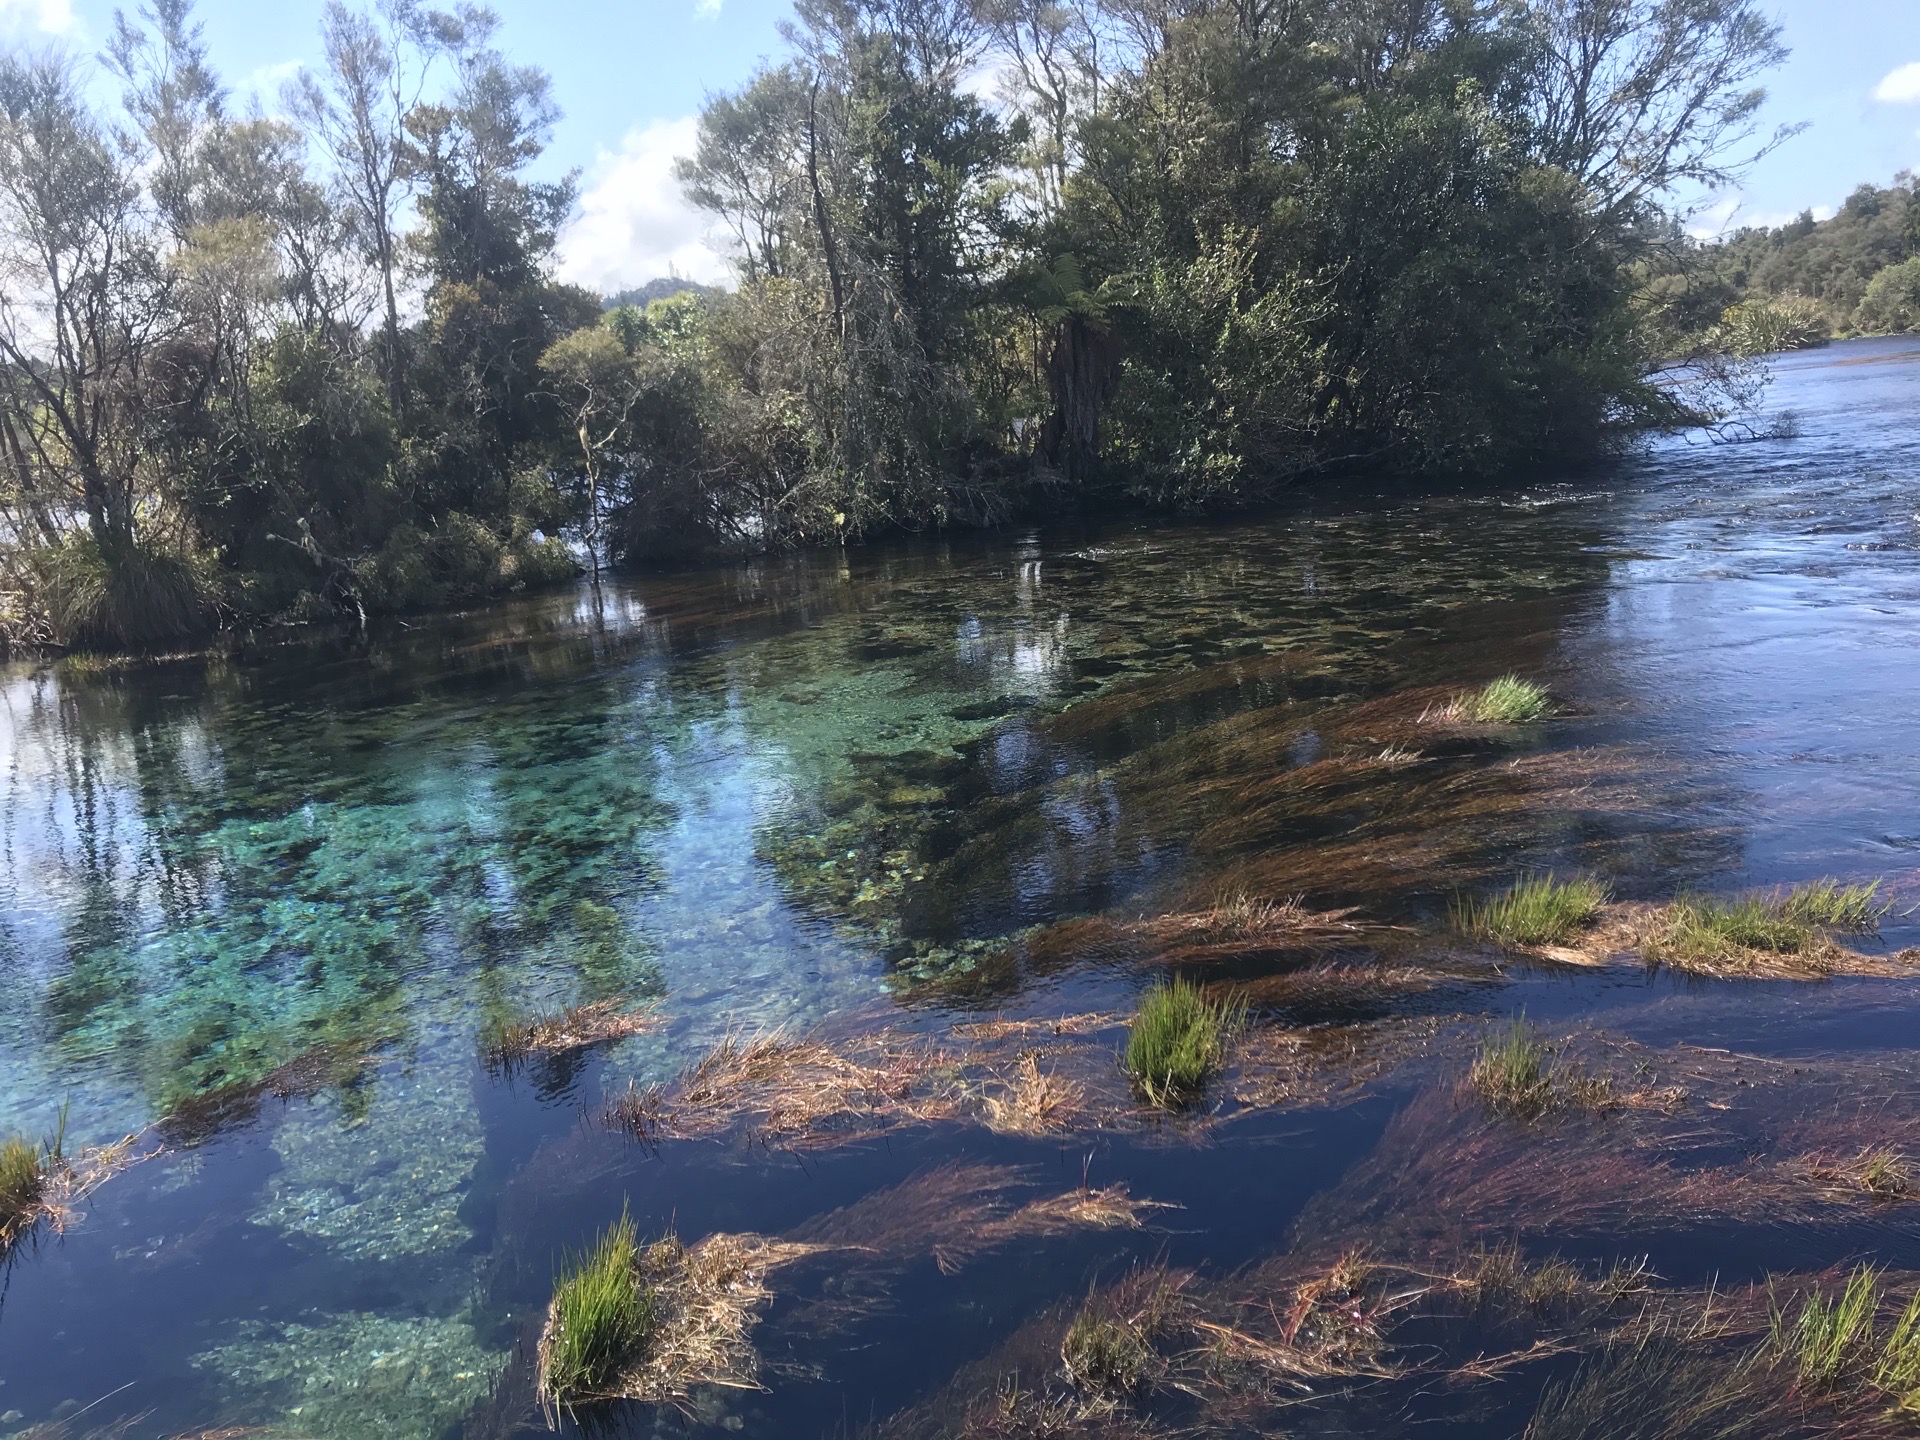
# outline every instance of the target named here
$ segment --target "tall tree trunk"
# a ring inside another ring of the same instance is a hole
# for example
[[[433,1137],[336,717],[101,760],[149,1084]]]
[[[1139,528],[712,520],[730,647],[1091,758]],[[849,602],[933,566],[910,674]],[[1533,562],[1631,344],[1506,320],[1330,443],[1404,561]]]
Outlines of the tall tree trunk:
[[[1058,325],[1048,363],[1048,377],[1054,408],[1040,434],[1038,450],[1042,458],[1076,484],[1090,476],[1098,457],[1100,421],[1118,386],[1120,351],[1117,339],[1102,321],[1075,314]]]

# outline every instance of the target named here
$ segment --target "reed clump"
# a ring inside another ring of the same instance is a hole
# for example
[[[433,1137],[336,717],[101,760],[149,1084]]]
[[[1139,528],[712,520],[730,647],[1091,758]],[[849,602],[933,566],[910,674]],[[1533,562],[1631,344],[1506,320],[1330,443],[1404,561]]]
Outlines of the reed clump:
[[[1864,934],[1873,932],[1892,907],[1880,897],[1880,882],[1876,880],[1865,884],[1845,885],[1833,879],[1822,879],[1793,888],[1778,899],[1780,916],[1789,921],[1837,933]]]
[[[1662,924],[1646,946],[1649,958],[1694,968],[1737,967],[1760,956],[1795,956],[1815,964],[1834,953],[1830,935],[1872,933],[1889,908],[1879,897],[1878,881],[1856,886],[1825,879],[1769,894],[1752,893],[1727,899],[1684,894],[1669,905]]]
[[[1875,1385],[1892,1397],[1900,1408],[1909,1412],[1920,1410],[1920,1289],[1907,1303],[1879,1351],[1872,1378]]]
[[[829,1247],[751,1235],[715,1234],[689,1247],[671,1235],[643,1246],[629,1217],[625,1216],[559,1279],[537,1350],[538,1392],[550,1415],[589,1403],[622,1399],[658,1404],[683,1404],[698,1385],[752,1388],[757,1360],[747,1338],[770,1294],[765,1277],[774,1268]]]
[[[1135,1016],[1122,1064],[1149,1103],[1162,1108],[1176,1108],[1200,1097],[1225,1059],[1230,1039],[1243,1022],[1240,1008],[1208,999],[1200,987],[1176,977],[1145,992]]]
[[[1479,723],[1506,724],[1526,723],[1543,717],[1550,708],[1550,697],[1544,687],[1511,673],[1496,679],[1465,699],[1466,718]]]
[[[1775,1354],[1796,1369],[1803,1384],[1815,1389],[1831,1387],[1864,1359],[1873,1346],[1874,1319],[1880,1303],[1880,1272],[1872,1266],[1860,1265],[1849,1276],[1839,1296],[1831,1299],[1820,1289],[1805,1296],[1797,1318],[1789,1325],[1782,1309],[1772,1309],[1769,1342]]]
[[[1551,711],[1551,698],[1546,688],[1509,672],[1477,690],[1457,694],[1446,704],[1429,709],[1420,718],[1427,722],[1509,725],[1528,723],[1545,717]]]
[[[620,1220],[603,1234],[591,1250],[573,1260],[556,1284],[548,1325],[539,1349],[540,1394],[549,1405],[563,1409],[610,1393],[621,1372],[646,1341],[655,1320],[655,1296],[640,1278],[638,1265],[640,1250],[636,1226],[624,1212]]]
[[[1629,1102],[1606,1077],[1591,1074],[1580,1065],[1555,1063],[1549,1047],[1538,1036],[1523,1015],[1483,1036],[1467,1082],[1491,1111],[1508,1119],[1535,1120],[1554,1110],[1569,1109],[1595,1112],[1613,1110]]]
[[[0,1143],[0,1243],[30,1224],[42,1206],[47,1180],[47,1158],[41,1147],[15,1135]]]
[[[1877,1323],[1884,1299],[1881,1270],[1863,1263],[1850,1273],[1837,1298],[1817,1289],[1804,1296],[1798,1315],[1790,1324],[1782,1307],[1770,1307],[1770,1329],[1766,1348],[1775,1363],[1787,1365],[1802,1387],[1811,1392],[1832,1392],[1861,1400],[1877,1393],[1903,1412],[1920,1411],[1920,1290],[1911,1296],[1884,1336],[1878,1333]]]
[[[1546,1047],[1522,1017],[1485,1037],[1470,1071],[1468,1082],[1492,1111],[1517,1118],[1536,1118],[1552,1107],[1555,1099],[1555,1070]]]
[[[1453,906],[1454,925],[1463,933],[1509,945],[1559,944],[1595,922],[1610,897],[1610,888],[1595,878],[1578,876],[1562,881],[1550,872],[1521,878],[1507,891],[1484,900],[1458,899]]]
[[[1138,1326],[1092,1302],[1076,1316],[1063,1341],[1061,1351],[1062,1366],[1069,1381],[1089,1399],[1097,1403],[1118,1404],[1134,1394],[1142,1387],[1153,1351]]]
[[[1912,1174],[1903,1156],[1891,1149],[1883,1148],[1870,1151],[1860,1158],[1858,1175],[1861,1187],[1875,1198],[1889,1200],[1905,1198],[1913,1194],[1914,1184]]]

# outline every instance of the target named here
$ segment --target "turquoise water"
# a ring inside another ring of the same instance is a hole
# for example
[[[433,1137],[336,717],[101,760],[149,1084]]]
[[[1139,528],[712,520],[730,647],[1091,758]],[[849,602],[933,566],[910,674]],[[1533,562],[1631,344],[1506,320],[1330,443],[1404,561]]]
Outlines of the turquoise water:
[[[108,1396],[88,1419],[140,1414],[140,1434],[237,1423],[317,1436],[440,1436],[459,1426],[507,1358],[558,1254],[618,1212],[617,1194],[696,1230],[830,1208],[880,1173],[842,1165],[804,1205],[781,1158],[653,1158],[580,1135],[599,1095],[670,1074],[731,1029],[806,1028],[859,1011],[932,1026],[971,1004],[1037,1011],[1124,999],[1136,982],[1086,965],[1008,981],[994,963],[1054,920],[1164,909],[1219,872],[1408,920],[1433,916],[1470,868],[1588,863],[1630,895],[1837,873],[1903,881],[1920,846],[1914,656],[1920,458],[1910,424],[1920,365],[1897,345],[1870,342],[1782,362],[1775,400],[1802,412],[1795,443],[1660,451],[1610,476],[1432,496],[1371,489],[1244,523],[1049,531],[822,555],[622,582],[386,627],[362,647],[307,640],[220,659],[15,667],[0,694],[0,1129],[100,1144],[132,1133],[145,1159],[88,1199],[76,1225],[15,1255],[0,1324],[0,1432],[37,1425]],[[1215,776],[1312,764],[1336,716],[1404,689],[1474,685],[1511,668],[1543,676],[1571,706],[1551,745],[1632,749],[1651,797],[1599,819],[1520,807],[1498,826],[1415,808],[1407,824],[1435,827],[1434,869],[1383,882],[1272,869],[1343,834],[1340,816],[1248,816]],[[658,1001],[667,1025],[570,1063],[503,1079],[476,1062],[485,1021],[608,998]],[[1008,1298],[944,1355],[851,1360],[839,1401],[855,1420],[944,1376],[1019,1308]],[[722,1403],[696,1422],[823,1434],[833,1405],[776,1386],[749,1411]],[[1305,1151],[1332,1178],[1385,1117],[1315,1132]],[[1234,1195],[1242,1155],[1162,1178]],[[295,1085],[281,1068],[319,1058],[322,1078]],[[1219,1217],[1222,1253],[1246,1222]]]

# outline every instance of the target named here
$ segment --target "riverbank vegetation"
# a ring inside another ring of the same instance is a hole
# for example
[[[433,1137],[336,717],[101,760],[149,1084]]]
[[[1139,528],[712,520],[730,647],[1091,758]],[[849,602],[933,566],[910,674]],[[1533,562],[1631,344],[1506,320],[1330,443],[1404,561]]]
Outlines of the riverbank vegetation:
[[[1642,430],[1717,418],[1703,391],[1653,384],[1637,274],[1669,242],[1665,198],[1677,184],[1720,182],[1755,149],[1756,78],[1784,53],[1752,0],[1526,0],[1504,7],[1087,3],[1065,7],[1019,0],[802,0],[783,56],[705,108],[683,181],[735,241],[735,288],[613,307],[552,277],[573,185],[531,179],[559,108],[545,75],[512,60],[488,11],[327,7],[320,66],[291,84],[278,117],[241,112],[223,88],[187,0],[161,0],[115,28],[105,61],[122,103],[104,114],[95,75],[69,55],[9,51],[0,64],[0,586],[11,644],[164,648],[226,624],[347,617],[440,604],[614,564],[860,538],[903,528],[988,523],[1034,509],[1231,506],[1364,470],[1476,474],[1597,459]]]
[[[1700,246],[1658,286],[1683,330],[1692,328],[1694,344],[1713,340],[1750,353],[1806,348],[1849,335],[1902,333],[1920,329],[1920,205],[1915,202],[1916,176],[1903,170],[1887,187],[1864,183],[1852,192],[1836,214],[1818,221],[1810,210],[1781,226],[1740,227],[1719,241]],[[1684,350],[1688,339],[1677,334],[1670,344]]]

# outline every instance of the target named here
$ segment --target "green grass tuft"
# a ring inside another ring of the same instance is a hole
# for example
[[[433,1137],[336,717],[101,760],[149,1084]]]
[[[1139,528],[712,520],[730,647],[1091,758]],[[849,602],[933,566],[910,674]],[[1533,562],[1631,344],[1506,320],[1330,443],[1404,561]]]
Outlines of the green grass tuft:
[[[1891,907],[1879,899],[1880,882],[1876,880],[1867,884],[1843,885],[1831,878],[1792,888],[1776,902],[1780,915],[1788,921],[1809,927],[1856,934],[1873,932]]]
[[[1826,879],[1772,894],[1746,894],[1729,900],[1682,894],[1668,909],[1664,932],[1653,943],[1652,956],[1696,963],[1733,961],[1754,951],[1795,956],[1818,951],[1829,932],[1861,933],[1873,931],[1890,907],[1879,899],[1879,881],[1854,886]]]
[[[1541,719],[1551,708],[1549,693],[1543,687],[1510,673],[1491,682],[1480,690],[1464,697],[1460,702],[1462,714],[1472,722],[1493,724],[1519,724]]]
[[[556,1284],[548,1335],[540,1356],[540,1391],[545,1398],[562,1407],[604,1392],[645,1343],[656,1322],[654,1296],[638,1276],[639,1244],[635,1225],[624,1212],[620,1220],[603,1234],[591,1252],[574,1258]]]
[[[1908,1197],[1913,1191],[1913,1178],[1903,1156],[1888,1147],[1866,1153],[1859,1162],[1859,1181],[1862,1188],[1877,1199],[1894,1200]]]
[[[1597,880],[1580,876],[1563,882],[1550,874],[1519,879],[1510,890],[1484,901],[1460,900],[1454,905],[1454,923],[1463,932],[1504,943],[1523,945],[1557,943],[1593,922],[1611,895],[1608,886]]]
[[[1802,1382],[1811,1387],[1829,1387],[1838,1381],[1872,1347],[1874,1318],[1880,1301],[1880,1271],[1863,1263],[1852,1272],[1838,1300],[1829,1300],[1822,1291],[1811,1292],[1804,1300],[1797,1320],[1788,1328],[1784,1314],[1776,1308],[1772,1315],[1771,1338],[1775,1350],[1796,1365]]]
[[[1893,1397],[1902,1408],[1909,1410],[1920,1409],[1920,1290],[1917,1290],[1896,1322],[1882,1348],[1874,1373],[1874,1383]]]
[[[0,1143],[0,1230],[9,1229],[33,1212],[42,1201],[46,1177],[45,1159],[42,1149],[19,1137],[11,1137]]]
[[[1818,937],[1812,925],[1786,915],[1779,903],[1760,896],[1743,896],[1729,900],[1683,895],[1668,910],[1666,932],[1659,948],[1680,958],[1705,961],[1731,958],[1743,951],[1764,951],[1781,954],[1799,954],[1810,948]]]
[[[1123,1066],[1152,1104],[1169,1108],[1189,1102],[1204,1092],[1209,1079],[1225,1058],[1228,1040],[1241,1019],[1239,1010],[1208,1000],[1199,987],[1178,978],[1150,989],[1141,999],[1124,1057]]]
[[[1516,1118],[1535,1118],[1554,1104],[1556,1075],[1546,1046],[1538,1040],[1523,1015],[1505,1027],[1488,1035],[1482,1042],[1479,1053],[1469,1073],[1469,1082],[1491,1109]]]
[[[1077,1388],[1091,1396],[1118,1401],[1139,1389],[1151,1354],[1146,1340],[1138,1327],[1091,1304],[1078,1313],[1062,1342],[1062,1364],[1068,1376]]]

